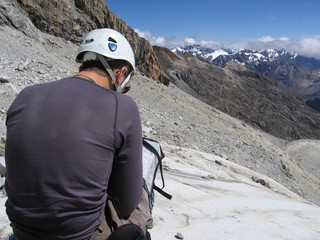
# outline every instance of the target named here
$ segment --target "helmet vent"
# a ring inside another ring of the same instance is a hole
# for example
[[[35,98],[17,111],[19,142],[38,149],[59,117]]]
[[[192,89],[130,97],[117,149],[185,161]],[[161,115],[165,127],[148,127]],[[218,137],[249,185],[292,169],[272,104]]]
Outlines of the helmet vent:
[[[111,52],[115,52],[117,48],[117,41],[111,37],[109,37],[108,40],[109,41],[108,46]]]
[[[111,37],[110,38],[109,36],[108,41],[115,43],[117,43],[116,40]]]
[[[94,41],[94,39],[87,39],[86,38],[85,43],[90,43]]]

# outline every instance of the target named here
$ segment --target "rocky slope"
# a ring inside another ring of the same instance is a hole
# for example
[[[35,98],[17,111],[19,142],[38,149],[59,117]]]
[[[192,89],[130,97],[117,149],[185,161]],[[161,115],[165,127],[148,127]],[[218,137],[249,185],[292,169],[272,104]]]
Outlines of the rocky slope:
[[[110,11],[104,0],[97,0],[93,1],[87,0],[63,0],[65,1],[55,0],[0,0],[0,25],[3,24],[11,26],[26,34],[28,36],[38,40],[39,36],[37,29],[52,35],[60,37],[68,41],[79,44],[86,33],[93,29],[106,27],[115,29],[124,34],[130,42],[135,53],[138,68],[148,76],[158,81],[162,81],[161,68],[158,62],[152,47],[149,42],[144,39],[139,37],[129,25]]]
[[[289,142],[274,137],[254,128],[242,121],[236,119],[199,100],[172,84],[165,86],[156,82],[139,71],[132,83],[132,90],[130,94],[137,103],[141,113],[144,135],[159,140],[168,144],[213,153],[231,161],[247,167],[257,172],[262,173],[274,179],[301,196],[315,203],[320,204],[320,198],[319,193],[320,181],[316,172],[320,146],[319,141],[314,140],[315,148],[308,149],[302,144],[299,148],[299,152],[306,152],[302,156],[296,157],[294,144],[290,150],[290,155],[286,152]],[[13,28],[6,26],[0,26],[0,80],[0,127],[2,136],[4,132],[4,123],[7,109],[19,91],[25,87],[35,84],[55,80],[76,74],[78,66],[74,61],[77,45],[59,38],[39,32],[40,40],[31,38]],[[5,140],[3,136],[0,153],[3,155]],[[308,155],[311,150],[316,151],[314,155]],[[225,70],[218,68],[217,72]],[[302,157],[309,156],[307,160]]]

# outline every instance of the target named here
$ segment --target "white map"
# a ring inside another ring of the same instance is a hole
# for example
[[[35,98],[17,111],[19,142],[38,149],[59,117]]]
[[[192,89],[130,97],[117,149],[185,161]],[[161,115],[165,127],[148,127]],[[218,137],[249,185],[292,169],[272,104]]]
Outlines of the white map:
[[[143,147],[143,155],[142,153],[143,159],[143,177],[146,183],[147,189],[150,193],[152,189],[153,180],[154,182],[155,173],[158,163],[158,159],[155,154],[154,154],[147,149],[148,148]],[[160,156],[160,147],[159,143],[151,141],[148,141],[146,138],[145,140],[155,148],[159,154]]]

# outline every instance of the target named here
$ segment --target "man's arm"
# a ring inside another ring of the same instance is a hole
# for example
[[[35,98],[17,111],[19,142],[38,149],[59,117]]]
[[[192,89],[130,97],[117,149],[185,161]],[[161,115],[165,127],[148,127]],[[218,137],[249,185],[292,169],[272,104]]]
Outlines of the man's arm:
[[[119,102],[117,129],[120,132],[117,135],[117,142],[119,146],[116,152],[113,167],[108,186],[108,193],[113,199],[117,209],[123,218],[127,218],[136,207],[141,200],[143,186],[142,167],[142,135],[140,115],[137,107],[132,99],[124,103],[120,99]]]

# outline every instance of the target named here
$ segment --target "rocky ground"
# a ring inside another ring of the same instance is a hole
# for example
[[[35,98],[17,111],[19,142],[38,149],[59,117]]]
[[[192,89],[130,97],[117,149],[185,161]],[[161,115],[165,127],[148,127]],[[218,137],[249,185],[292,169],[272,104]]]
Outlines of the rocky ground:
[[[153,210],[154,227],[151,231],[152,239],[156,240],[180,238],[200,240],[217,239],[240,240],[278,240],[282,239],[299,240],[320,240],[320,208],[309,203],[302,199],[271,179],[258,173],[214,155],[189,149],[164,144],[166,158],[164,158],[166,186],[165,190],[174,196],[171,201],[156,193],[155,206]],[[260,180],[260,184],[252,181],[252,176]],[[267,185],[262,185],[264,180]]]
[[[227,160],[234,162],[270,177],[311,202],[320,205],[320,199],[319,190],[320,186],[319,167],[320,141],[303,140],[291,143],[278,139],[256,129],[205,104],[171,84],[168,87],[157,83],[138,72],[132,83],[132,90],[129,95],[136,100],[141,112],[144,135],[164,142],[168,144],[216,154]],[[74,61],[77,46],[62,39],[39,33],[39,39],[28,38],[20,32],[8,27],[0,26],[0,134],[4,136],[5,128],[4,123],[7,109],[19,91],[27,86],[48,81],[51,81],[76,74],[78,67]],[[3,156],[5,138],[3,136],[0,152]]]

